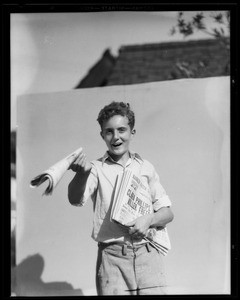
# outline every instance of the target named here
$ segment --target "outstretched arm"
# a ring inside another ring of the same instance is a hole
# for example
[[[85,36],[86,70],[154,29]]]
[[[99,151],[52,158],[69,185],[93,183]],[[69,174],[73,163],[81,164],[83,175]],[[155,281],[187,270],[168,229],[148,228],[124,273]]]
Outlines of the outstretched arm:
[[[85,153],[81,152],[74,162],[72,164],[69,169],[73,170],[76,173],[74,177],[70,183],[68,187],[68,194],[69,202],[74,205],[78,204],[84,193],[86,187],[86,183],[92,167],[90,162],[88,161],[87,161]]]

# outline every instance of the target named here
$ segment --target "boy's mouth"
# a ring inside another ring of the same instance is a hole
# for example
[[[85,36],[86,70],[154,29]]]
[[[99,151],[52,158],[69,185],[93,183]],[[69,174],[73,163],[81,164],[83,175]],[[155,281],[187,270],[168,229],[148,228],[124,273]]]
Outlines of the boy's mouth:
[[[118,143],[112,144],[112,147],[115,148],[116,148],[122,145],[122,143],[120,142]]]

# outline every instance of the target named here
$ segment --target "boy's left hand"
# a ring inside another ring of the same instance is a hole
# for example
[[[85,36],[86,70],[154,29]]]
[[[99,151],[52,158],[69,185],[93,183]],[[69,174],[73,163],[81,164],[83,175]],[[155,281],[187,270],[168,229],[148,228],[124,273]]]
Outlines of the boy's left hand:
[[[148,214],[138,218],[133,221],[126,224],[129,228],[129,234],[134,238],[139,239],[145,237],[150,226],[152,221],[152,214]]]

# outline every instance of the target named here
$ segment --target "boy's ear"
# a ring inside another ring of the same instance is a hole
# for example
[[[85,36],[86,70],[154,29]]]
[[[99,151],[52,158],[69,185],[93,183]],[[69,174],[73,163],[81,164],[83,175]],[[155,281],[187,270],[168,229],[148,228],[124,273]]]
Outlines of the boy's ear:
[[[131,131],[131,132],[133,136],[136,132],[136,129],[134,129]]]
[[[104,139],[103,133],[104,132],[100,131],[100,134],[103,139]]]

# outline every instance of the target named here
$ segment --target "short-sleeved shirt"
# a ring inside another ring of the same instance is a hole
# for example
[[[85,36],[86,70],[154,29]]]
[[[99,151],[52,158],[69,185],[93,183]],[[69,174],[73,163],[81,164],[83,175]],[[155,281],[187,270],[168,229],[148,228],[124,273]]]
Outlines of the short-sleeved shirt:
[[[113,160],[106,152],[102,158],[91,161],[92,167],[90,174],[87,180],[85,191],[78,203],[77,206],[83,206],[89,198],[92,198],[94,211],[93,224],[92,237],[95,241],[107,243],[112,242],[132,242],[127,228],[115,223],[110,219],[111,211],[111,205],[113,200],[117,176],[121,175],[126,168],[130,168],[133,172],[140,172],[141,180],[149,186],[154,211],[156,211],[163,207],[171,206],[171,202],[160,182],[159,177],[152,164],[148,161],[142,158],[136,153],[130,152],[130,157],[125,166],[122,165]]]

